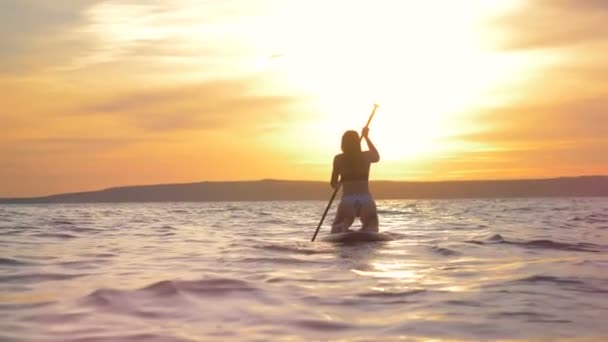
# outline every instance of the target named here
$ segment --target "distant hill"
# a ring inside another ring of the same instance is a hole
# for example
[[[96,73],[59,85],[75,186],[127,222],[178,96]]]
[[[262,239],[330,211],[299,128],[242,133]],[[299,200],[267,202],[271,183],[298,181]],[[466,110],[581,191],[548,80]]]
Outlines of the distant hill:
[[[261,180],[256,181],[214,182],[119,187],[96,191],[62,194],[31,198],[12,198],[0,199],[0,203],[85,203],[108,202],[169,202],[192,201],[258,201],[281,200],[328,200],[332,190],[327,182],[304,181]],[[443,181],[437,182],[381,181],[370,181],[371,191],[376,199],[418,199],[479,198],[536,197],[565,197],[608,196],[608,176],[584,176],[546,179],[518,180]]]

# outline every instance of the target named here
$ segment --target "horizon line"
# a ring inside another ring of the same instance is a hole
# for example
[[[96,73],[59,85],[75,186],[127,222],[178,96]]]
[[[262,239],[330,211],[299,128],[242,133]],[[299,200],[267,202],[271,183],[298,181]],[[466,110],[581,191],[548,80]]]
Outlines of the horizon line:
[[[54,193],[42,195],[17,197],[0,197],[1,201],[14,200],[22,200],[46,198],[57,196],[83,194],[97,192],[107,191],[119,189],[145,187],[166,186],[174,186],[207,183],[243,183],[266,182],[298,182],[321,183],[329,183],[329,181],[317,180],[287,179],[263,178],[261,179],[229,180],[215,180],[168,183],[141,184],[123,185],[112,186],[88,190]],[[493,179],[463,179],[459,180],[451,179],[426,180],[386,179],[369,180],[370,183],[382,182],[405,183],[454,183],[458,182],[462,183],[471,182],[469,183],[482,182],[503,182],[526,181],[539,181],[565,179],[603,177],[608,179],[608,175],[602,175],[597,174],[593,175],[561,176],[541,178],[515,178]]]

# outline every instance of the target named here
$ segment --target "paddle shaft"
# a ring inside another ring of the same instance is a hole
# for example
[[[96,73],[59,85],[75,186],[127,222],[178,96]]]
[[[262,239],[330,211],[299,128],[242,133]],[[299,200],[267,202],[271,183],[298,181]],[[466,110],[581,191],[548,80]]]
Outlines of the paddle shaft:
[[[323,214],[319,223],[311,240],[311,242],[314,242],[317,235],[332,204],[341,186],[341,183],[338,183],[331,197]],[[364,128],[368,128],[373,118],[378,107],[378,105],[374,103],[374,107]],[[360,137],[360,143],[363,138],[363,136]]]

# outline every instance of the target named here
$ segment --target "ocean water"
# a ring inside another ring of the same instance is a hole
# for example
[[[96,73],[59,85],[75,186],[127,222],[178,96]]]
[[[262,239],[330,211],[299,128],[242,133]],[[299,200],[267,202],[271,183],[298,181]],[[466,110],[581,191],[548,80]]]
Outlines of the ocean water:
[[[338,340],[342,341],[443,340],[608,340],[608,198],[569,198],[557,199],[417,200],[378,201],[382,230],[394,235],[395,241],[341,245],[309,240],[326,205],[325,201],[125,204],[0,205],[0,341],[281,341]],[[318,238],[327,234],[330,215]]]

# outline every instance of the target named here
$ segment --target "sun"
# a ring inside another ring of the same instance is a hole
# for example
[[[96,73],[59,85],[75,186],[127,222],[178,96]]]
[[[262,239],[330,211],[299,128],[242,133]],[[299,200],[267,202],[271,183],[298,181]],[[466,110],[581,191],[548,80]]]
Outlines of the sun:
[[[291,89],[311,99],[321,115],[313,119],[319,123],[314,128],[319,146],[336,146],[343,131],[347,129],[359,129],[364,125],[374,102],[381,106],[371,126],[371,134],[381,150],[384,159],[403,160],[424,156],[455,148],[445,144],[446,139],[471,129],[466,117],[471,108],[501,99],[487,95],[502,82],[512,79],[523,64],[516,58],[502,56],[484,47],[488,34],[479,28],[482,22],[517,5],[519,1],[503,1],[500,5],[479,1],[448,2],[444,1],[366,1],[350,2],[344,1],[314,2],[291,2],[279,11],[274,25],[282,29],[269,37],[280,52],[280,75]]]

